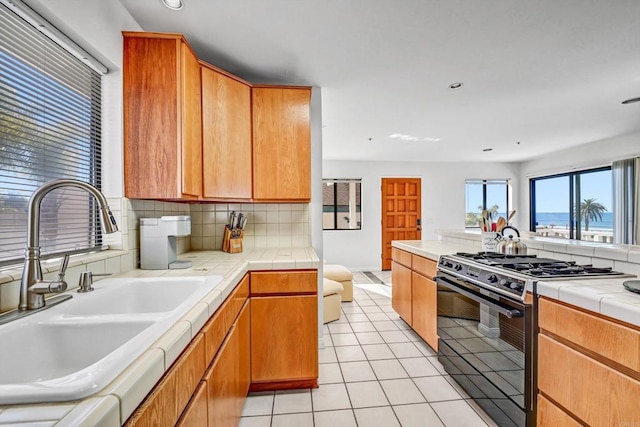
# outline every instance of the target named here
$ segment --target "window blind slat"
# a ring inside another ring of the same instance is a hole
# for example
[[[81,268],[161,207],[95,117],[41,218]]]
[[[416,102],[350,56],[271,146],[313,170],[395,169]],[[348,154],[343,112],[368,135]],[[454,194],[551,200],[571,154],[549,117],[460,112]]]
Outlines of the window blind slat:
[[[19,262],[23,258],[26,241],[27,203],[32,192],[43,183],[56,178],[73,178],[88,182],[99,188],[101,172],[101,75],[56,44],[4,6],[0,4],[0,264]],[[83,191],[73,188],[61,188],[48,193],[41,202],[40,243],[43,256],[52,256],[59,253],[93,250],[102,246],[101,228],[98,220],[99,214],[95,201]]]

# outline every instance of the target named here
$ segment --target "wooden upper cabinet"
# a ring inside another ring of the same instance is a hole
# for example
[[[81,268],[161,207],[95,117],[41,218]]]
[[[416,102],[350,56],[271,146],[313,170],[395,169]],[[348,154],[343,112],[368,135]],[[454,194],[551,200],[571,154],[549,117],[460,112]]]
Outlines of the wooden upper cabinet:
[[[182,71],[181,75],[182,105],[181,113],[182,117],[182,157],[182,193],[193,196],[201,196],[203,184],[202,153],[202,120],[201,79],[200,68],[197,57],[186,43],[181,42],[181,63]]]
[[[202,81],[203,191],[203,198],[251,199],[252,195],[252,146],[251,123],[251,91],[250,86],[213,67],[203,64],[201,68],[202,74]]]
[[[275,201],[311,201],[311,180],[310,176],[311,160],[310,133],[310,88],[280,87],[252,87],[253,145],[253,196],[254,200]]]
[[[131,198],[166,199],[197,199],[202,192],[201,115],[200,72],[197,58],[181,35],[170,34],[124,32],[123,69],[124,156],[125,196]]]

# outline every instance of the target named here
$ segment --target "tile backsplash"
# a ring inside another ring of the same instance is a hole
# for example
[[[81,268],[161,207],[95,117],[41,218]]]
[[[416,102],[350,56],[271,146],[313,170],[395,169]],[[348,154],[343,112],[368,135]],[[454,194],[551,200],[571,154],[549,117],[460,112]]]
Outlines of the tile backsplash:
[[[103,236],[103,242],[111,250],[72,257],[66,276],[69,290],[77,287],[80,274],[85,271],[116,274],[138,268],[140,248],[140,218],[155,218],[166,215],[190,215],[192,219],[192,236],[177,238],[178,254],[194,250],[221,250],[223,232],[231,211],[242,212],[248,217],[243,243],[245,249],[272,247],[305,247],[310,245],[309,204],[193,204],[121,198],[109,198],[108,202],[119,226],[119,232]],[[22,265],[11,268],[0,269],[0,312],[11,310],[18,306],[20,281]],[[43,271],[46,279],[54,279],[57,275],[59,260],[55,259],[43,263]]]
[[[243,242],[244,248],[288,247],[305,247],[310,245],[309,204],[190,204],[192,222],[191,249],[196,250],[221,249],[225,225],[229,220],[230,211],[241,212],[248,217]]]

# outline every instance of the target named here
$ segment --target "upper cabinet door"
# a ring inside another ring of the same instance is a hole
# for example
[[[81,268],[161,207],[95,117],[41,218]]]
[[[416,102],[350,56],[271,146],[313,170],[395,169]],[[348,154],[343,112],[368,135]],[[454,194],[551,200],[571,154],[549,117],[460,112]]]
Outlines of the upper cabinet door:
[[[252,151],[251,128],[251,91],[248,85],[211,68],[202,65],[202,106],[203,128],[203,198],[251,199],[252,195]]]
[[[253,122],[253,196],[254,200],[275,201],[310,201],[311,196],[310,185],[311,181],[310,176],[311,157],[310,150],[310,88],[264,87],[253,87],[252,92]]]
[[[181,58],[182,118],[182,193],[199,197],[202,193],[202,118],[201,81],[200,68],[197,57],[185,43],[181,43]]]
[[[192,200],[200,197],[202,184],[200,81],[199,65],[196,58],[181,35],[152,33],[124,33],[123,68],[124,158],[125,196],[130,198]]]

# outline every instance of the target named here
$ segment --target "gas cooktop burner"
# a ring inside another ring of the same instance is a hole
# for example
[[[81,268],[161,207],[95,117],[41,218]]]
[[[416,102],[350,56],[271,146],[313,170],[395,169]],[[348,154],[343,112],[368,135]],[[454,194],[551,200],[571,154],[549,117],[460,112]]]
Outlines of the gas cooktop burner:
[[[488,252],[470,253],[465,253],[459,252],[456,256],[471,260],[477,263],[481,264],[513,271],[538,278],[563,277],[579,277],[606,276],[624,275],[624,273],[614,271],[610,268],[601,268],[590,265],[577,265],[575,261],[564,261],[546,258],[539,258],[535,255],[508,255]]]

